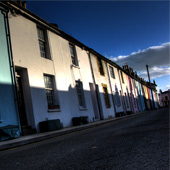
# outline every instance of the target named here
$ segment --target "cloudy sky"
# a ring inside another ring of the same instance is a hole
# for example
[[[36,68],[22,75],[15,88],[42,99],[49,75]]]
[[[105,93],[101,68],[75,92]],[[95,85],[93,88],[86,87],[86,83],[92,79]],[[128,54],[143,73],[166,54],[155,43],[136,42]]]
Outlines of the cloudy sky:
[[[170,88],[170,49],[169,18],[170,14],[169,9],[170,5],[170,1],[134,1],[116,1],[111,1],[73,1],[27,1],[27,8],[50,23],[57,23],[60,29],[71,35],[86,45],[95,50],[104,56],[112,60],[122,66],[127,63],[131,67],[142,77],[148,80],[146,74],[146,63],[149,67],[151,79],[155,79],[157,86],[163,90]]]
[[[120,65],[124,65],[124,64],[128,63],[128,65],[132,66],[134,70],[136,70],[141,77],[142,77],[146,80],[148,80],[146,69],[146,63],[149,67],[149,70],[150,76],[152,79],[156,79],[159,77],[165,78],[165,80],[169,78],[168,76],[170,73],[170,60],[169,56],[170,48],[170,42],[166,42],[168,43],[164,43],[158,46],[151,46],[151,47],[133,52],[129,55],[120,56],[116,57],[109,56],[110,60],[111,59]],[[163,88],[169,87],[170,85],[168,87],[167,85]]]

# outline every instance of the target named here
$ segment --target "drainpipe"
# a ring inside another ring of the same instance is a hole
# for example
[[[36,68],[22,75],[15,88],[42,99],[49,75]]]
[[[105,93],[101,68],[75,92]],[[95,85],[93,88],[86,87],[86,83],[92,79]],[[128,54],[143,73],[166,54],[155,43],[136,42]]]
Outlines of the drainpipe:
[[[106,63],[107,73],[108,75],[109,83],[111,91],[111,93],[113,104],[114,109],[115,113],[115,117],[116,115],[116,109],[113,96],[113,92],[112,88],[111,81],[109,73],[107,61]]]
[[[20,122],[20,118],[18,104],[18,97],[16,83],[15,73],[15,69],[13,61],[12,47],[11,42],[9,25],[8,14],[9,11],[7,11],[5,16],[4,17],[5,23],[4,21],[5,25],[5,29],[7,38],[8,52],[9,59],[11,71],[11,76],[13,87],[14,94],[16,106],[16,110],[18,114],[17,117],[18,115],[18,123],[20,131],[21,132],[22,132],[22,128]]]

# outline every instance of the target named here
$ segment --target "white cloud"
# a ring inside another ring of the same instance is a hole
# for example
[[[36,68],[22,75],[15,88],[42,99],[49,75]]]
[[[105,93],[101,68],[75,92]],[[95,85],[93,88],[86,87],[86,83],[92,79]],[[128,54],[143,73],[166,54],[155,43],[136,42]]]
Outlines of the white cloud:
[[[170,89],[170,85],[167,85],[166,88],[167,90]]]
[[[151,67],[149,70],[149,72],[151,79],[153,79],[167,75],[169,75],[170,73],[170,67],[166,68],[155,67]],[[140,72],[139,76],[142,77],[147,80],[148,79],[147,74],[147,72],[145,71],[141,71],[143,72]]]
[[[166,75],[169,75],[170,73],[170,42],[166,42],[168,43],[161,44],[160,46],[152,46],[148,48],[143,50],[139,50],[136,52],[132,52],[130,55],[126,56],[119,56],[116,58],[112,57],[108,57],[112,60],[121,66],[125,65],[127,62],[129,66],[133,68],[134,71],[140,72],[140,76],[146,79],[147,79],[146,67],[146,63],[149,67],[149,70],[151,79],[152,79]]]

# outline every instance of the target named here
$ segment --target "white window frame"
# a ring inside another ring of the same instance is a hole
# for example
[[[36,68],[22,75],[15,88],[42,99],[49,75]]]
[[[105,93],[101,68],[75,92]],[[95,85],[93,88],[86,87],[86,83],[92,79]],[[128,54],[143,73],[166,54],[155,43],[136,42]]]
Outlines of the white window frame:
[[[42,28],[39,26],[37,26],[37,33],[39,45],[40,53],[40,55],[42,58],[51,59],[50,57],[49,46],[48,41],[47,34],[46,30]],[[41,35],[40,33],[41,31]]]
[[[55,92],[55,88],[53,87],[55,87],[54,82],[54,76],[50,75],[44,74],[44,81],[46,93],[46,97],[48,106],[48,109],[60,109],[60,108],[59,104],[57,104]]]
[[[111,66],[109,66],[110,73],[111,77],[115,79],[115,77],[114,68]]]
[[[74,45],[71,43],[69,43],[69,48],[72,62],[73,65],[78,66],[79,66],[77,56],[75,45]]]
[[[76,89],[79,103],[80,110],[82,108],[86,108],[85,95],[84,97],[83,85],[81,81],[79,80],[77,81],[76,82]]]

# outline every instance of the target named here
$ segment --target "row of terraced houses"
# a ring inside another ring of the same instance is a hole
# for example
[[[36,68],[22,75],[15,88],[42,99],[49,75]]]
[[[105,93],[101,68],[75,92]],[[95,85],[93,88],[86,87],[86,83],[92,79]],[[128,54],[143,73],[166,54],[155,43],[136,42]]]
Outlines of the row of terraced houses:
[[[103,119],[107,119],[145,111],[151,109],[158,109],[157,91],[155,82],[151,83],[145,81],[141,78],[127,64],[123,68],[77,40],[73,37],[60,30],[56,24],[49,23],[27,10],[24,3],[20,4],[11,0],[10,2],[0,2],[0,23],[1,27],[0,32],[0,94],[0,129],[7,129],[13,126],[19,126],[19,131],[18,135],[24,134],[24,128],[28,127],[38,132],[40,131],[39,122],[54,120],[60,120],[60,123],[63,128],[72,126],[73,118],[82,117],[86,117],[88,122],[99,121]]]

